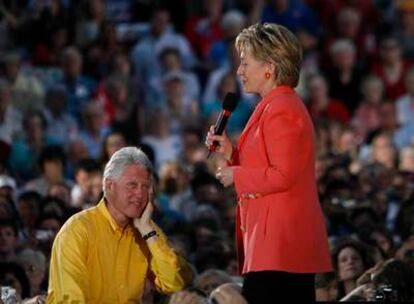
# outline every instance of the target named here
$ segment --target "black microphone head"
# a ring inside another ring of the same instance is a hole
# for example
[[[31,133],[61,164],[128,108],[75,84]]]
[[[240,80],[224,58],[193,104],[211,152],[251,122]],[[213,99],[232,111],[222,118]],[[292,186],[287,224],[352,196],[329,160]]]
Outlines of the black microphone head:
[[[233,92],[228,92],[225,96],[223,103],[223,109],[228,111],[233,112],[234,110],[237,106],[239,101],[239,95]]]

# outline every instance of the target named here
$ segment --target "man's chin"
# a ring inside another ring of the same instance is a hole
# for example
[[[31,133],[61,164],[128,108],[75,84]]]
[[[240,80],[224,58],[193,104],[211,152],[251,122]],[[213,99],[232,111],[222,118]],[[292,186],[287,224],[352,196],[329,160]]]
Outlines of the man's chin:
[[[136,218],[140,218],[142,216],[144,209],[143,207],[135,207],[134,205],[134,208],[131,208],[128,213],[128,216],[133,219]]]

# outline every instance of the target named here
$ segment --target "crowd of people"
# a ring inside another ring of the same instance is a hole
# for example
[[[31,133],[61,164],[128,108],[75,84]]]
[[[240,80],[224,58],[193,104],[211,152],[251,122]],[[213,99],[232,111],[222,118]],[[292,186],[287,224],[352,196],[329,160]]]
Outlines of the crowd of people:
[[[334,271],[317,275],[315,284],[317,301],[366,300],[414,301],[414,64],[414,1],[245,0],[166,1],[100,0],[5,0],[0,3],[0,258],[0,285],[14,288],[18,299],[33,299],[47,293],[49,265],[53,241],[60,228],[71,215],[98,204],[102,196],[104,166],[114,153],[124,146],[138,146],[149,156],[157,174],[157,191],[153,218],[166,234],[173,248],[190,262],[196,275],[190,287],[170,296],[160,295],[150,283],[146,284],[142,303],[198,304],[212,297],[222,304],[231,296],[240,303],[244,301],[239,294],[241,279],[237,270],[234,235],[236,199],[234,189],[224,188],[214,174],[225,161],[217,155],[208,160],[204,138],[222,108],[222,100],[227,92],[237,92],[241,99],[226,129],[232,139],[238,138],[258,100],[258,96],[243,93],[236,72],[240,63],[233,40],[243,28],[258,22],[270,22],[284,25],[298,36],[304,52],[300,81],[296,89],[304,101],[314,124],[317,147],[315,164],[319,196],[327,227]]]

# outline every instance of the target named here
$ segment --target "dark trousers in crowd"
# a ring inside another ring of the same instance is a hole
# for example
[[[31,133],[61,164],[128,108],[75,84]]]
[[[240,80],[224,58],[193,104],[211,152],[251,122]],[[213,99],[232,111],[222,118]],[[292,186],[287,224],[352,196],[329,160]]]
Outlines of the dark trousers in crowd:
[[[242,290],[243,295],[249,304],[285,303],[310,303],[315,302],[314,274],[302,273],[292,273],[276,271],[260,271],[247,273],[244,277],[244,282]]]

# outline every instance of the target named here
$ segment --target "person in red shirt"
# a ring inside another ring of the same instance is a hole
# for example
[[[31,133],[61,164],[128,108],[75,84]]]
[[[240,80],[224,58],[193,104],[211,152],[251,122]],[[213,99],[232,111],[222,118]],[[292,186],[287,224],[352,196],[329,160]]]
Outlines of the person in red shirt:
[[[314,273],[331,271],[331,262],[324,220],[318,198],[315,178],[314,131],[311,119],[305,106],[297,93],[293,89],[298,83],[303,51],[298,40],[286,27],[269,23],[254,25],[242,31],[236,39],[236,47],[240,55],[240,65],[237,72],[246,92],[259,94],[262,98],[256,107],[240,137],[238,145],[233,147],[227,135],[214,135],[214,126],[211,127],[206,139],[208,147],[215,139],[220,143],[216,151],[228,160],[228,166],[218,168],[216,176],[225,187],[234,186],[238,197],[236,224],[237,247],[240,270],[244,276],[244,283],[242,293],[249,303],[273,303],[275,298],[285,301],[302,303],[315,302]]]
[[[328,86],[324,76],[315,74],[310,76],[307,81],[307,89],[309,97],[307,105],[310,114],[313,121],[325,118],[338,121],[344,124],[347,124],[350,118],[350,114],[348,109],[342,101],[330,98],[328,94]]]
[[[389,36],[382,39],[380,43],[379,56],[379,61],[375,62],[371,68],[371,72],[379,77],[384,81],[385,87],[385,97],[393,102],[398,98],[405,94],[406,90],[404,82],[405,77],[411,65],[411,63],[403,59],[401,45],[397,38],[392,36]]]

